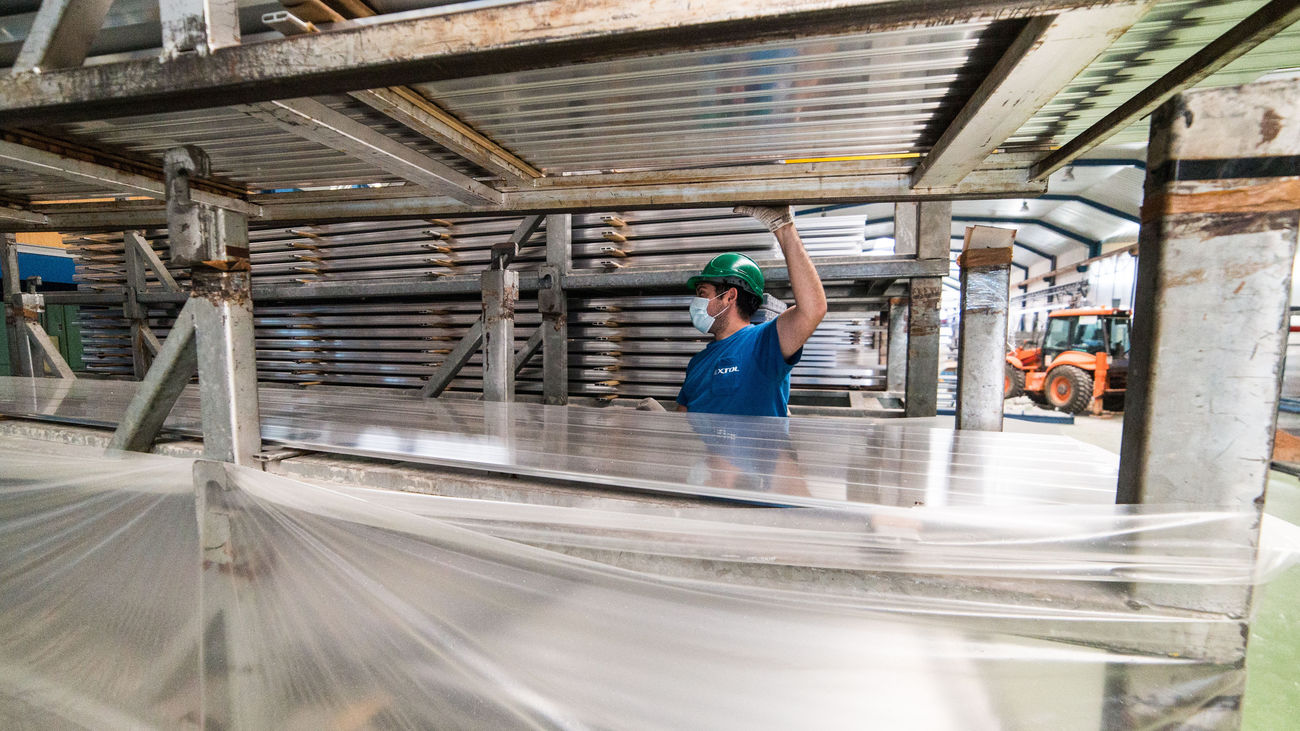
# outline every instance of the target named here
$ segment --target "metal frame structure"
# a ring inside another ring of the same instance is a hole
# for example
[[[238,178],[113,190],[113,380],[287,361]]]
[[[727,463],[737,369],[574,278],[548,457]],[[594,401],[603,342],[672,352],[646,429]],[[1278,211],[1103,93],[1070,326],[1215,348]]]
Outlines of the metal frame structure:
[[[935,414],[939,336],[938,300],[948,268],[953,200],[1035,196],[1047,192],[1046,176],[1157,105],[1143,234],[1132,404],[1121,469],[1120,498],[1141,503],[1177,499],[1261,507],[1271,428],[1276,402],[1285,305],[1276,281],[1287,278],[1295,251],[1295,178],[1276,171],[1299,151],[1279,147],[1277,130],[1300,120],[1296,85],[1177,94],[1296,20],[1297,2],[1276,0],[1055,154],[995,152],[1147,10],[1151,0],[961,0],[932,4],[855,0],[759,0],[743,3],[553,0],[432,9],[395,18],[275,15],[286,37],[243,42],[235,4],[163,0],[161,57],[114,59],[82,66],[109,3],[100,0],[46,0],[11,75],[0,77],[0,166],[78,186],[87,195],[62,200],[7,194],[0,201],[0,230],[116,231],[168,226],[173,262],[192,267],[191,291],[185,294],[137,236],[128,235],[127,313],[143,383],[113,440],[118,449],[147,449],[176,397],[198,371],[207,458],[249,464],[260,448],[251,302],[255,299],[352,298],[482,292],[483,316],[424,390],[435,396],[480,345],[486,354],[484,397],[502,402],[513,398],[513,376],[539,348],[544,354],[546,402],[565,403],[566,293],[680,285],[692,267],[586,273],[572,270],[568,215],[576,211],[693,207],[742,203],[895,203],[897,257],[824,260],[818,266],[825,280],[909,280],[909,303],[894,305],[890,331],[907,333],[890,347],[890,383],[903,386],[907,416]],[[943,125],[922,154],[775,162],[739,159],[715,166],[549,171],[487,138],[410,86],[462,76],[518,72],[762,41],[837,36],[975,21],[1012,24],[1012,38],[958,108],[929,120]],[[450,276],[433,281],[250,287],[246,226],[502,212],[530,214],[481,276]],[[213,173],[199,150],[173,148],[162,160],[52,136],[41,126],[219,107],[379,170],[390,182],[346,189],[266,190]],[[1213,324],[1193,308],[1238,294],[1203,271],[1226,270],[1245,257],[1258,266],[1235,279],[1248,289],[1249,305],[1221,313]],[[345,113],[326,100],[338,93],[452,154],[448,160]],[[40,303],[18,292],[12,241],[6,237],[5,302],[11,329],[22,311],[25,342],[44,352],[25,314]],[[513,309],[520,291],[537,291],[544,324],[521,352],[513,350]],[[1247,620],[1250,595],[1149,598]],[[508,266],[546,216],[546,266],[521,274]],[[1267,138],[1230,160],[1196,147],[1232,139],[1245,118]],[[184,302],[177,325],[162,344],[148,330],[145,304]],[[1234,435],[1209,478],[1205,459],[1186,459],[1182,447],[1226,433]],[[1164,363],[1189,343],[1214,346],[1180,378]],[[1221,382],[1253,384],[1225,408],[1208,408]],[[1227,347],[1245,331],[1267,357],[1232,359]],[[69,293],[45,298],[50,302],[119,303],[118,294]],[[217,507],[221,480],[196,466],[196,482]],[[967,355],[986,364],[1002,344],[987,337]],[[987,399],[962,410],[971,427],[995,428],[975,419],[989,409]],[[769,283],[789,279],[783,266],[766,267]],[[1159,412],[1154,405],[1177,398],[1191,406]],[[149,268],[162,283],[162,292],[145,287]],[[987,273],[1005,284],[1006,266]],[[1244,636],[1231,660],[1244,659]]]

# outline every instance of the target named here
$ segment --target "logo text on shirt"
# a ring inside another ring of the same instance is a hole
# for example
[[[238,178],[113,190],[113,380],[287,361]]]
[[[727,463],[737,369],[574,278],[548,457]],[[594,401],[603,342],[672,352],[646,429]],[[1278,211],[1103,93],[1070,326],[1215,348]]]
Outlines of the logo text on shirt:
[[[731,366],[719,368],[715,371],[715,375],[723,375],[738,372],[740,368],[737,366]]]

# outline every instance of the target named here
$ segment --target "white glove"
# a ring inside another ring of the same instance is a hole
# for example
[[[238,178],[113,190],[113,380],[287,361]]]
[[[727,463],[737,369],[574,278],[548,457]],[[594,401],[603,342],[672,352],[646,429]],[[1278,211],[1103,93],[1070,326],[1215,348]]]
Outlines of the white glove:
[[[733,209],[733,213],[750,216],[767,226],[772,233],[776,233],[781,228],[794,223],[793,212],[790,206],[771,207],[759,206],[738,206]]]

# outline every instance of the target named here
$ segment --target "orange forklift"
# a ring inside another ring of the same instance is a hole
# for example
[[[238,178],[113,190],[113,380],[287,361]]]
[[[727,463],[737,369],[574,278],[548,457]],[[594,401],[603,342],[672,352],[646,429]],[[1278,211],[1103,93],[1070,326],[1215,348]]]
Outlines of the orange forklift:
[[[1033,343],[1015,348],[1006,358],[1004,382],[1004,398],[1026,395],[1036,403],[1074,414],[1086,412],[1099,413],[1103,410],[1122,411],[1127,381],[1130,315],[1128,311],[1109,308],[1059,310],[1049,313],[1046,331],[1041,344]]]

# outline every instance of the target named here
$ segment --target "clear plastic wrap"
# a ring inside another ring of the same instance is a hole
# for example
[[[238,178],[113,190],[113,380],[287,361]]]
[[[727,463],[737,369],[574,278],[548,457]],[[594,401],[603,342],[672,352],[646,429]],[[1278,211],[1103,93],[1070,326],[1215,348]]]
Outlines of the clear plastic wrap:
[[[1240,623],[1232,618],[1133,603],[1145,586],[1241,588],[1267,579],[1295,562],[1294,526],[1266,524],[1259,560],[1248,538],[1251,515],[1093,506],[1024,508],[850,506],[842,509],[637,506],[581,508],[491,502],[307,484],[248,469],[219,467],[232,489],[222,495],[222,563],[202,562],[190,461],[154,456],[105,457],[93,449],[0,438],[0,694],[0,726],[189,727],[231,698],[235,723],[254,728],[910,728],[949,729],[1162,727],[1240,691],[1245,673],[1224,648],[1240,641]],[[1135,690],[1155,682],[1161,702],[1135,702]]]

